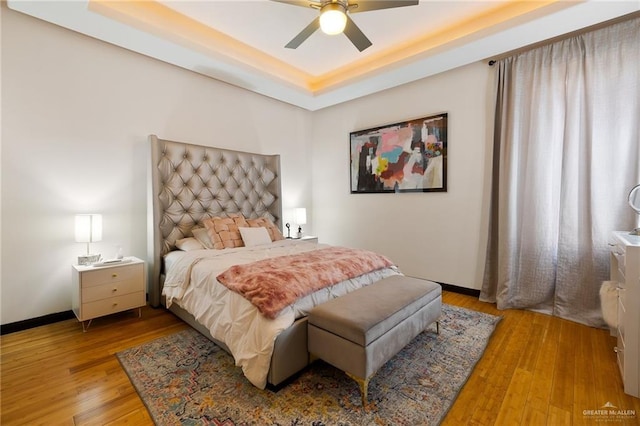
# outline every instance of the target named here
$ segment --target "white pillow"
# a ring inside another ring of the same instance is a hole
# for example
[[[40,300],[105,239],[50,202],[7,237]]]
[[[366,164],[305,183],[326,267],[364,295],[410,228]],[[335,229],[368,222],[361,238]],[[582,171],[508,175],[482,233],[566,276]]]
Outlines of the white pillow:
[[[200,242],[194,238],[190,237],[187,238],[176,240],[176,247],[181,250],[186,251],[197,250],[204,249],[204,248]]]
[[[267,228],[263,227],[238,227],[243,241],[246,247],[258,246],[259,245],[270,244],[272,241]]]
[[[214,245],[211,241],[210,237],[206,228],[198,227],[200,228],[194,228],[193,227],[192,232],[195,238],[201,243],[204,248],[209,249],[214,249]]]

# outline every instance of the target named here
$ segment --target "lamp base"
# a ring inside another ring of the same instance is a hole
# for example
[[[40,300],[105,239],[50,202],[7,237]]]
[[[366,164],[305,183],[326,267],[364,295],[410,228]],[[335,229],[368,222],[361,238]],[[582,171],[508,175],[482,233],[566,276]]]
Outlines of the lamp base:
[[[97,262],[101,259],[101,255],[99,254],[90,254],[86,255],[78,256],[77,261],[78,261],[78,265],[90,265]]]

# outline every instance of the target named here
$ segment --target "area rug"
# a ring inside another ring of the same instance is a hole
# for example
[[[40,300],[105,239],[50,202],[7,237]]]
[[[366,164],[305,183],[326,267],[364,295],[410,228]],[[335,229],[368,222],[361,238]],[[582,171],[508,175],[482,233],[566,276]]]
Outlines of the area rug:
[[[339,370],[321,361],[316,361],[288,384],[277,391],[257,389],[246,380],[231,356],[194,330],[188,329],[121,352],[117,356],[156,424],[161,425],[208,425],[229,426],[252,425],[436,425],[443,419],[481,356],[500,317],[443,304],[439,335],[435,333],[435,325],[423,332],[378,371],[369,383],[369,406],[363,410],[358,385]]]

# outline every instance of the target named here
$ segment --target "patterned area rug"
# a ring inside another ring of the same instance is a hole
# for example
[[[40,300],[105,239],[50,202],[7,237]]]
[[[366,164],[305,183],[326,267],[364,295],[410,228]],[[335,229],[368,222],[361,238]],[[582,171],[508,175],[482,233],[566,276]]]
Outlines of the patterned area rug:
[[[257,425],[436,425],[443,419],[482,354],[500,317],[444,304],[439,336],[435,332],[435,325],[421,334],[379,370],[369,383],[369,408],[363,411],[358,385],[340,371],[320,361],[314,363],[290,383],[276,392],[257,389],[244,378],[240,369],[234,366],[233,358],[197,332],[190,329],[120,352],[117,356],[157,425],[201,425],[206,424],[224,426]]]

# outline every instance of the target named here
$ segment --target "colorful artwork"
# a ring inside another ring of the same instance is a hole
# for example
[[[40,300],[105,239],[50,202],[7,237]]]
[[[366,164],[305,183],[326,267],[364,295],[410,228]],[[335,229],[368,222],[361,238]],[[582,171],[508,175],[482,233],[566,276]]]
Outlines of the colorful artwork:
[[[437,115],[350,133],[351,165],[351,193],[408,192],[446,192],[447,150],[447,112]]]

